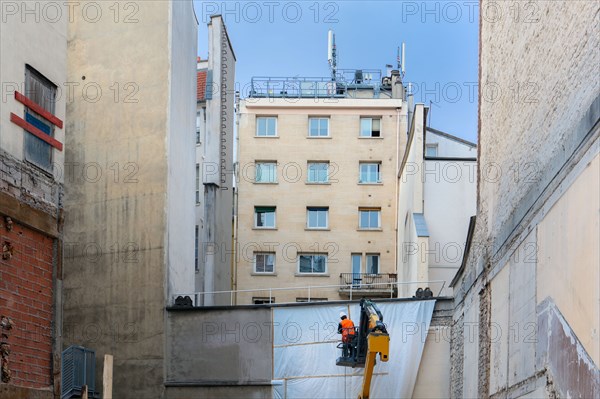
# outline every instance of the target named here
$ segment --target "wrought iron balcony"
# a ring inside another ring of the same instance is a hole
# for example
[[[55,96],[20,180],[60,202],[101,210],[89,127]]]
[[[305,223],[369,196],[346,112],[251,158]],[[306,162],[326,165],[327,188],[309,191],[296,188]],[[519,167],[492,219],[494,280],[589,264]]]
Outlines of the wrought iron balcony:
[[[397,274],[387,273],[378,274],[360,273],[340,273],[340,284],[339,291],[340,295],[347,295],[351,297],[355,295],[368,295],[372,297],[385,297],[396,296],[398,288],[397,281]]]

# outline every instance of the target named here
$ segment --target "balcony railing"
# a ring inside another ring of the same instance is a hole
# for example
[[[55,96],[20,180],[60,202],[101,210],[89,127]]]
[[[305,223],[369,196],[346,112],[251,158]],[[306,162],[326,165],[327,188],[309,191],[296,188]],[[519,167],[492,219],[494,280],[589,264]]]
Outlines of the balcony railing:
[[[352,291],[357,294],[362,293],[368,293],[373,296],[380,294],[383,295],[397,295],[397,274],[387,273],[378,274],[362,273],[340,273],[340,284],[339,293],[349,294]]]

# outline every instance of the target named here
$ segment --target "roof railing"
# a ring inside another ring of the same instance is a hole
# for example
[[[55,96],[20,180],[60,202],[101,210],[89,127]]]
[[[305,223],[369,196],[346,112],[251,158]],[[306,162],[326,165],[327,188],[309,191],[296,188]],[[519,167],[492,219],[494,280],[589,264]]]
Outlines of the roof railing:
[[[353,300],[354,294],[364,296],[364,290],[370,287],[384,287],[383,289],[389,290],[390,298],[409,298],[414,295],[401,296],[400,286],[406,286],[413,285],[415,289],[428,287],[433,290],[432,286],[440,286],[436,296],[440,296],[446,285],[446,280],[430,280],[428,281],[393,281],[361,283],[359,288],[355,289],[353,284],[323,285],[319,285],[288,287],[280,287],[258,288],[237,290],[204,292],[182,293],[173,295],[171,305],[177,306],[196,307],[205,306],[207,296],[211,296],[211,299],[218,295],[222,295],[229,296],[229,304],[232,306],[237,304],[237,296],[241,293],[254,293],[259,294],[266,300],[271,303],[277,293],[281,292],[298,291],[305,294],[305,298],[310,302],[311,298],[315,298],[314,293],[324,289],[330,289],[339,291],[342,288],[349,289],[349,300]],[[294,303],[296,302],[286,302],[276,302],[279,303]]]

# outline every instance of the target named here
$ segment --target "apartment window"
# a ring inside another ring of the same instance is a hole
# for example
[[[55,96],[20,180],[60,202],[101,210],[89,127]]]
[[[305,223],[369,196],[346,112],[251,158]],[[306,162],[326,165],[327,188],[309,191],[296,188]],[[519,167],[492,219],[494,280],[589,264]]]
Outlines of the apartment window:
[[[329,179],[329,162],[308,162],[308,183],[328,183]]]
[[[253,297],[252,300],[253,304],[268,304],[275,303],[275,299],[274,297],[268,298],[270,297]]]
[[[277,117],[256,117],[256,123],[257,127],[256,136],[263,137],[268,137],[277,136]]]
[[[254,273],[274,273],[275,269],[275,253],[255,253],[254,258]]]
[[[197,224],[195,227],[195,270],[198,271],[199,271],[199,227]]]
[[[329,137],[329,118],[322,118],[311,117],[309,120],[309,137]]]
[[[381,210],[378,208],[360,208],[359,211],[359,227],[362,229],[379,229],[381,226],[380,221],[381,217],[380,216]]]
[[[381,163],[359,163],[359,183],[367,184],[370,183],[380,183],[381,181],[380,171]]]
[[[325,207],[307,207],[307,228],[314,229],[328,229],[328,212],[329,208]]]
[[[366,257],[366,273],[371,274],[379,274],[379,258],[380,258],[379,254],[367,254]]]
[[[365,117],[360,119],[360,137],[381,137],[381,132],[380,128],[381,126],[381,119],[379,118]]]
[[[430,157],[437,157],[438,155],[438,145],[436,144],[426,144],[425,155],[425,156]]]
[[[52,114],[55,114],[56,86],[41,74],[29,66],[26,66],[25,75],[25,96]],[[26,160],[47,171],[52,171],[52,146],[34,135],[27,133],[24,138],[24,155]],[[46,134],[52,137],[54,134],[54,128],[52,123],[43,117],[27,107],[25,107],[25,121],[29,123]]]
[[[328,298],[313,298],[311,297],[310,299],[306,297],[297,297],[296,300],[296,302],[300,303],[315,302],[324,302],[328,301]]]
[[[200,165],[198,164],[196,164],[196,181],[195,190],[196,204],[200,204]]]
[[[327,269],[327,254],[299,254],[299,273],[308,274],[321,274],[326,273]]]
[[[255,228],[275,228],[276,216],[276,207],[255,207]]]
[[[255,182],[260,183],[276,183],[276,178],[277,162],[255,162]]]

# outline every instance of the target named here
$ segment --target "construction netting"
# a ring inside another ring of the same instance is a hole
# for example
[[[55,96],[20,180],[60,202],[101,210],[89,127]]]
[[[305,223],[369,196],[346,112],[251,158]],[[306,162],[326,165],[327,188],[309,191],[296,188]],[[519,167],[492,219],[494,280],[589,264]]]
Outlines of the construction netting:
[[[339,305],[307,307],[289,307],[273,308],[273,358],[274,362],[273,377],[273,397],[289,399],[296,398],[357,398],[362,385],[364,369],[336,366],[336,360],[342,353],[337,347],[341,337],[337,332],[340,311],[345,311],[357,326],[360,319],[360,308],[358,304],[348,306]],[[377,361],[370,390],[372,398],[410,398],[412,395],[435,302],[431,301],[396,302],[378,303],[390,337],[389,362]]]

